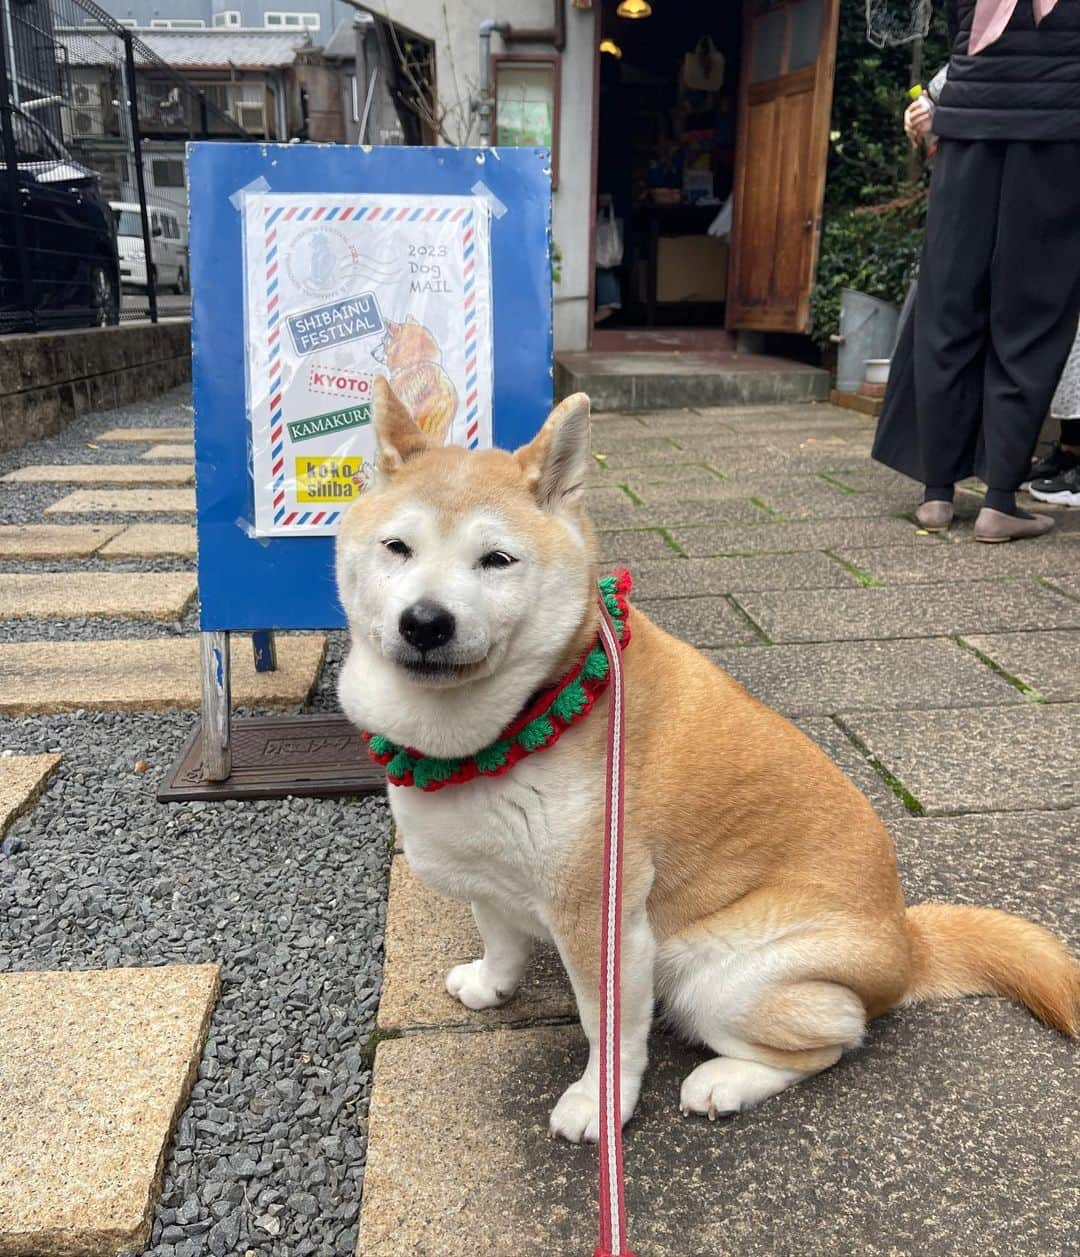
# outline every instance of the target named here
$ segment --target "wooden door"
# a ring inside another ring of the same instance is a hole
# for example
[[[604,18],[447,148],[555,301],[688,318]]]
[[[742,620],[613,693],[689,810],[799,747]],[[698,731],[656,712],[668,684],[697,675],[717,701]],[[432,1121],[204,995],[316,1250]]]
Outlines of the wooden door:
[[[745,0],[744,24],[727,315],[727,327],[734,329],[806,332],[810,319],[809,304],[817,258],[826,167],[840,0]]]

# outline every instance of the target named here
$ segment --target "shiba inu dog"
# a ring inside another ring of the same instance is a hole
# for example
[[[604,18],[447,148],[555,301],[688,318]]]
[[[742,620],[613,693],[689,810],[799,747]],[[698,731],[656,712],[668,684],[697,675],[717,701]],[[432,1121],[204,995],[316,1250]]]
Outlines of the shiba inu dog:
[[[591,663],[599,618],[594,537],[582,504],[591,461],[588,398],[577,394],[559,405],[532,442],[513,453],[434,446],[384,380],[375,390],[377,479],[344,520],[337,551],[338,583],[351,631],[351,651],[340,677],[341,705],[389,767],[390,799],[410,866],[433,889],[471,903],[484,955],[450,970],[446,989],[470,1009],[489,1008],[513,996],[535,939],[553,939],[569,976],[591,1052],[584,1076],[567,1089],[551,1113],[551,1132],[576,1142],[598,1138],[599,931],[607,701]],[[815,744],[689,646],[667,635],[632,607],[626,648],[626,832],[622,951],[621,1106],[625,1123],[639,1096],[654,1005],[710,1056],[683,1081],[679,1103],[685,1114],[735,1114],[830,1066],[862,1040],[867,1020],[908,1001],[967,993],[999,993],[1021,1001],[1050,1026],[1074,1035],[1080,1024],[1080,969],[1055,937],[1037,925],[992,909],[928,905],[905,909],[890,838],[868,801]]]

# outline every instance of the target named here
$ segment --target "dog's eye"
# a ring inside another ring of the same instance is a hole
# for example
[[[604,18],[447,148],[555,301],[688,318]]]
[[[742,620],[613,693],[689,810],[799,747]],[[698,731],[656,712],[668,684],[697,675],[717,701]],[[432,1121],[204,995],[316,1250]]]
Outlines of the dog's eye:
[[[382,544],[389,552],[403,558],[407,558],[411,557],[413,552],[409,546],[398,538],[391,538],[383,541]]]
[[[502,569],[507,568],[519,560],[504,551],[491,551],[480,558],[479,565],[485,569]]]

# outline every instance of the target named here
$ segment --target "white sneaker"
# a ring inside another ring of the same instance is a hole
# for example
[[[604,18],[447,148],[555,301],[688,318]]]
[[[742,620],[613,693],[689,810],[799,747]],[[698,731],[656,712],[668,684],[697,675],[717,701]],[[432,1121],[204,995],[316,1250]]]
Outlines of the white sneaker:
[[[1067,506],[1080,506],[1080,467],[1074,467],[1051,479],[1036,480],[1029,486],[1028,491],[1032,497],[1044,502]]]

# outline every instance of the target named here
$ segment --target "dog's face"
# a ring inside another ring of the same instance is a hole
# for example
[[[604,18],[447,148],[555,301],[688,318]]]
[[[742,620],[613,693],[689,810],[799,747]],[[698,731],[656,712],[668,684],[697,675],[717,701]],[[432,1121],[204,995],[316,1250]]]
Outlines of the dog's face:
[[[535,440],[514,454],[432,446],[384,380],[375,380],[377,474],[372,488],[350,509],[338,538],[337,565],[339,593],[349,621],[353,647],[340,679],[343,708],[357,723],[432,754],[467,754],[493,739],[537,688],[551,678],[576,641],[594,594],[593,536],[580,507],[590,460],[587,398],[579,394],[556,408]],[[480,738],[468,751],[455,748]],[[471,720],[478,728],[457,728]]]

